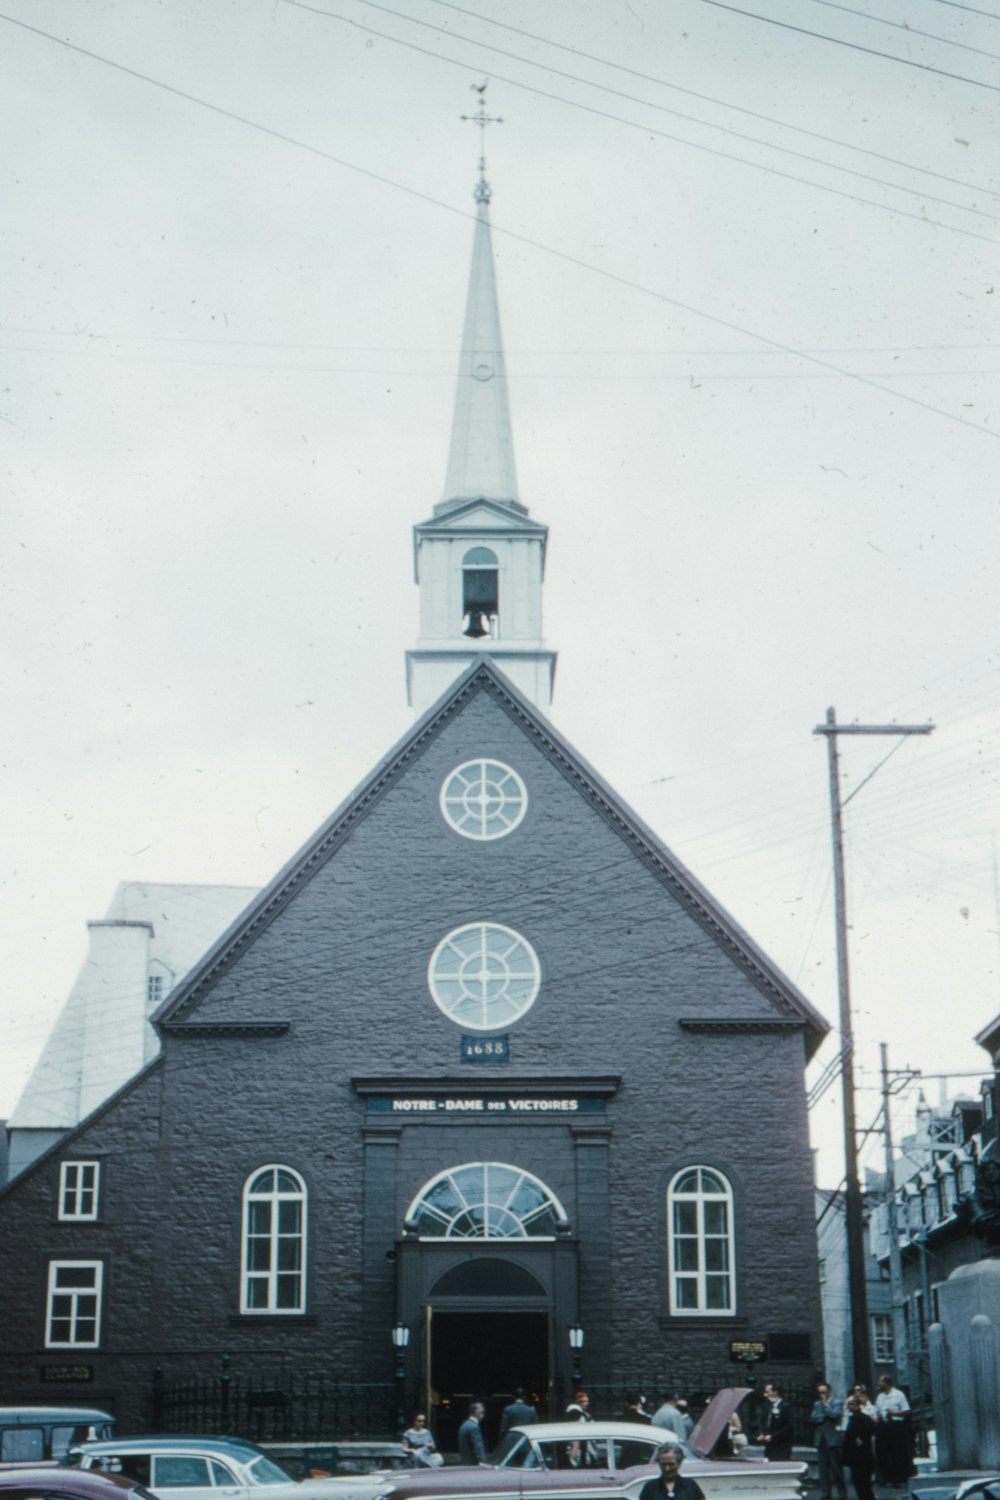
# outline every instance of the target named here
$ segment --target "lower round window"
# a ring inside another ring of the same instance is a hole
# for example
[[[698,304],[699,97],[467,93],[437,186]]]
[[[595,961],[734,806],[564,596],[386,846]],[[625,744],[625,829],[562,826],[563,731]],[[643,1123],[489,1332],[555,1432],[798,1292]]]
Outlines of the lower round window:
[[[537,997],[540,984],[540,967],[534,948],[512,928],[492,923],[472,923],[455,929],[444,937],[434,950],[428,968],[428,984],[433,999],[446,1016],[465,1029],[476,1031],[491,1031],[504,1028],[524,1015]]]

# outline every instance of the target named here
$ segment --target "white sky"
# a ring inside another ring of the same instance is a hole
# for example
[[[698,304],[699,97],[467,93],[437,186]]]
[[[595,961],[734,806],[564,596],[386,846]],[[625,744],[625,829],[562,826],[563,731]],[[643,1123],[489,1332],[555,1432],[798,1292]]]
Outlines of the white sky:
[[[522,499],[551,529],[545,625],[560,658],[553,719],[832,1020],[836,1003],[825,743],[810,733],[832,703],[842,720],[936,722],[931,738],[908,741],[849,806],[847,824],[853,980],[862,1084],[874,1087],[880,1039],[896,1064],[966,1071],[988,1062],[970,1038],[1000,1010],[997,856],[1000,687],[996,591],[1000,414],[995,241],[1000,213],[1000,4],[979,0],[978,12],[938,0],[733,0],[783,27],[696,0],[470,0],[466,11],[432,0],[318,0],[314,11],[282,0],[7,0],[0,22],[4,211],[0,234],[4,744],[0,1115],[11,1108],[86,951],[85,919],[101,915],[119,879],[264,883],[407,726],[402,656],[417,634],[410,531],[441,495],[472,228],[474,83],[490,76],[489,178]],[[832,1089],[813,1113],[825,1181],[836,1181],[839,1103]],[[856,785],[894,742],[844,741],[845,791]],[[861,1093],[862,1124],[878,1101]]]

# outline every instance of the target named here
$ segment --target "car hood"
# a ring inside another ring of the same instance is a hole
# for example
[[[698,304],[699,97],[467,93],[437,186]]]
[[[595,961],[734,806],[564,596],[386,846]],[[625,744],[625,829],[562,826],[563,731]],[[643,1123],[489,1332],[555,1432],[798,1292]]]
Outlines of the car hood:
[[[693,1454],[702,1458],[707,1457],[725,1430],[730,1419],[746,1396],[752,1394],[752,1387],[733,1387],[720,1389],[710,1402],[688,1437],[687,1443]]]

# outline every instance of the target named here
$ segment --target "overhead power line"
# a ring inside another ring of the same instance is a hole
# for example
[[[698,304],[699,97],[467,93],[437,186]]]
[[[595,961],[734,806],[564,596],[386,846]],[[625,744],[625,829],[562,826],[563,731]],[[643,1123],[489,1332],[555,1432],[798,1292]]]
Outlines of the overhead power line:
[[[1000,193],[996,190],[896,158],[869,148],[842,141],[823,133],[749,109],[730,100],[720,99],[645,73],[606,57],[600,57],[573,46],[480,14],[450,0],[431,0],[436,4],[491,26],[501,28],[527,38],[669,90],[766,123],[896,166],[995,197],[1000,197]],[[953,0],[941,0],[941,3],[953,3]]]
[[[811,355],[805,354],[789,345],[628,278],[497,224],[492,224],[493,232],[598,276],[612,283],[691,314],[721,327],[854,381],[891,398],[934,414],[994,440],[1000,439],[1000,433],[937,406]],[[295,148],[300,149],[467,221],[475,222],[477,215],[306,142],[297,139],[83,47],[19,19],[0,13],[0,20],[184,100]]]
[[[999,93],[1000,87],[983,81],[952,73],[934,66],[907,59],[843,39],[816,32],[775,18],[744,10],[719,0],[702,0],[702,3],[804,35],[829,42],[903,65]]]
[[[936,0],[936,2],[971,13],[983,16],[989,19],[1000,22],[1000,16],[992,12],[987,11],[962,3],[962,0]]]
[[[690,139],[632,121],[580,101],[569,99],[490,70],[490,77],[513,87],[640,131],[648,137],[653,136],[799,184],[918,222],[925,226],[940,228],[995,245],[995,238],[891,205],[882,203],[761,163],[757,163]],[[379,39],[462,69],[468,69],[467,64],[431,49],[378,30],[343,14],[300,0],[284,0],[285,4],[347,25]],[[959,205],[948,205],[989,218],[994,217],[978,209],[964,209]],[[870,179],[893,189],[910,193],[911,189],[899,189],[878,179]]]
[[[916,28],[907,23],[873,15],[867,12],[838,3],[838,0],[812,0],[812,2],[877,24],[901,30],[911,36],[918,36],[937,43],[950,46],[976,54],[1000,62],[1000,56],[969,44]]]
[[[373,10],[410,24],[491,52],[497,55],[640,106],[652,109],[683,121],[730,136],[826,169],[835,171],[927,201],[984,217],[1000,222],[994,214],[912,188],[848,167],[725,126],[693,116],[672,108],[566,71],[476,39],[465,37],[457,38],[445,28],[407,14],[374,0],[365,0],[366,9]],[[649,135],[648,126],[616,116],[607,117]],[[591,107],[577,100],[563,99],[564,104],[589,111]],[[753,167],[760,166],[741,158],[731,158]],[[299,5],[299,0],[286,0],[300,8],[314,8]],[[334,18],[335,13],[319,11]],[[350,18],[335,16],[346,21]],[[698,144],[685,141],[689,146]],[[810,181],[811,186],[820,185]],[[669,136],[674,141],[680,138]]]

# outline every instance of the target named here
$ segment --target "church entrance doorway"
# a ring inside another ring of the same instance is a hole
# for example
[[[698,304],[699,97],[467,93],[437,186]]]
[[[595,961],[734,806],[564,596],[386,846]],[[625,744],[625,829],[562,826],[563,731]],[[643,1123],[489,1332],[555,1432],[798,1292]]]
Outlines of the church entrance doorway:
[[[478,1310],[447,1311],[430,1308],[427,1326],[429,1383],[434,1405],[432,1420],[439,1448],[444,1452],[457,1450],[457,1429],[466,1418],[470,1401],[480,1400],[485,1404],[484,1439],[488,1451],[498,1440],[501,1409],[511,1401],[514,1388],[523,1387],[528,1401],[540,1406],[539,1416],[544,1419],[549,1389],[549,1317],[547,1312]]]

